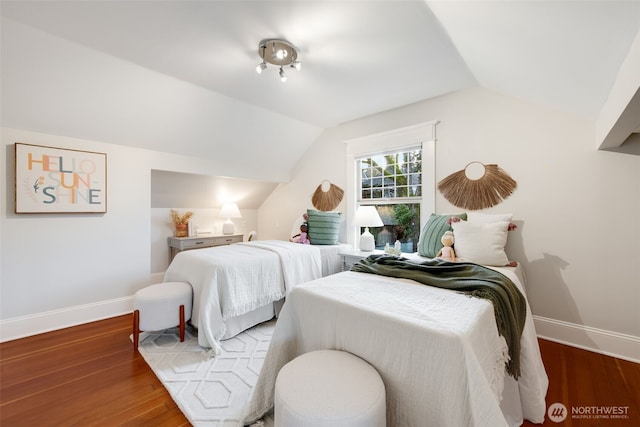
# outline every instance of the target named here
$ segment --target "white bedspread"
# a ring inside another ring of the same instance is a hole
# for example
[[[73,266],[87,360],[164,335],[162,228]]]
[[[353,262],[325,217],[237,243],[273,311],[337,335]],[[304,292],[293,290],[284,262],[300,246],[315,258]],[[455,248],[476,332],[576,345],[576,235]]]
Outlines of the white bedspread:
[[[177,254],[165,273],[164,281],[183,281],[191,283],[194,293],[194,299],[191,322],[198,328],[198,343],[204,347],[211,347],[214,354],[219,354],[221,350],[219,341],[225,334],[226,326],[224,321],[232,317],[242,315],[270,303],[282,299],[289,290],[298,284],[321,277],[321,263],[319,250],[312,246],[280,241],[257,241],[182,252]]]
[[[354,272],[345,272],[298,286],[291,292],[280,314],[268,353],[252,396],[245,409],[245,422],[257,420],[272,407],[275,381],[279,369],[299,354],[319,349],[335,349],[347,351],[364,359],[377,369],[385,384],[387,396],[387,425],[409,427],[442,426],[509,426],[500,406],[501,395],[505,381],[504,365],[506,346],[503,338],[499,337],[491,302],[469,297],[446,290],[418,284],[412,281]],[[520,400],[527,401],[525,417],[537,423],[544,420],[547,380],[529,313],[522,341],[521,367],[524,390],[520,389]],[[519,286],[518,277],[511,271],[509,277]]]
[[[275,240],[262,241],[246,242],[241,244],[272,251],[278,254],[284,276],[285,291],[287,295],[296,285],[322,277],[322,264],[319,247],[300,244],[294,244],[290,242]]]

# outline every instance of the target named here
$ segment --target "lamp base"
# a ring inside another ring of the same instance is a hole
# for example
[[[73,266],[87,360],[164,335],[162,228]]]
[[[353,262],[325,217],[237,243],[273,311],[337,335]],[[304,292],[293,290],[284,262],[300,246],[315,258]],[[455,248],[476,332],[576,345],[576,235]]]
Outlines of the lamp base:
[[[234,224],[229,220],[223,224],[222,233],[225,235],[229,235],[234,233]]]
[[[365,227],[365,230],[360,237],[359,247],[360,251],[370,252],[374,250],[375,248],[375,241],[374,237],[369,231],[368,227]]]

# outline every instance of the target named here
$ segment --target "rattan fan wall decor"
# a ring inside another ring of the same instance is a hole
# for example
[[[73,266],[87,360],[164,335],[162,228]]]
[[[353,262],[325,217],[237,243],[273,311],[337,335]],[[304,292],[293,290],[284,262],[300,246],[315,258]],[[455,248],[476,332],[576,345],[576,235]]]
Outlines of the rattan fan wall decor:
[[[499,203],[510,195],[517,188],[517,183],[504,171],[496,164],[491,164],[485,165],[480,162],[471,162],[462,170],[454,173],[445,178],[438,183],[437,188],[445,198],[455,206],[463,209],[476,210],[491,207]],[[474,164],[480,164],[484,169],[484,174],[476,179],[469,178],[467,174],[467,169]]]
[[[339,187],[326,180],[324,180],[316,189],[312,197],[312,203],[315,208],[321,211],[330,211],[336,208],[341,201],[344,195],[344,191]]]

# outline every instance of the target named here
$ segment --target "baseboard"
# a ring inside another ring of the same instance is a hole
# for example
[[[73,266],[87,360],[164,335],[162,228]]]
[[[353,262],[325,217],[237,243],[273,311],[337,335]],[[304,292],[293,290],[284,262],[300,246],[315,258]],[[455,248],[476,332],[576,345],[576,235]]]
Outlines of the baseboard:
[[[575,347],[618,358],[638,363],[640,363],[640,337],[633,336],[595,328],[557,320],[533,315],[537,335],[541,338]]]
[[[0,322],[0,342],[9,341],[55,330],[126,314],[132,312],[133,302],[133,296],[125,297],[57,310],[2,320]]]
[[[0,321],[0,342],[9,341],[51,331],[130,313],[132,309],[133,296],[105,301],[3,320]],[[541,338],[633,362],[640,363],[640,338],[633,336],[533,315],[537,335]]]

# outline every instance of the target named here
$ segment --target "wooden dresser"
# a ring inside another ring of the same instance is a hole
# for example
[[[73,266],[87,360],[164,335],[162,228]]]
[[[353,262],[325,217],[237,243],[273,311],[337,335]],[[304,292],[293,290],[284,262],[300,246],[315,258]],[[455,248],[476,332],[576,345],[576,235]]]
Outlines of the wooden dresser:
[[[170,250],[169,259],[170,263],[178,252],[195,249],[227,245],[244,241],[243,240],[243,234],[224,235],[202,234],[201,235],[190,237],[168,237],[168,243]]]

